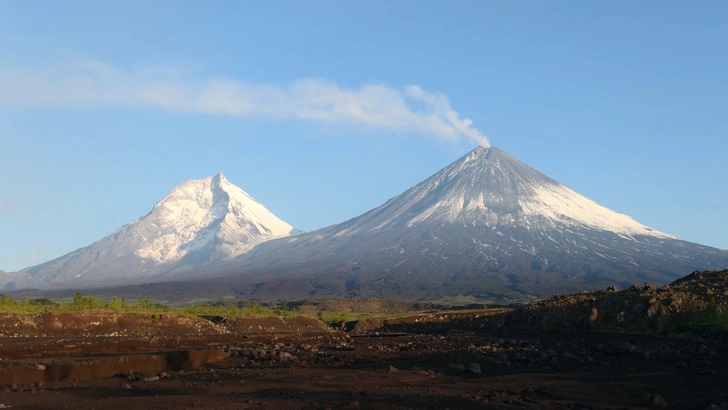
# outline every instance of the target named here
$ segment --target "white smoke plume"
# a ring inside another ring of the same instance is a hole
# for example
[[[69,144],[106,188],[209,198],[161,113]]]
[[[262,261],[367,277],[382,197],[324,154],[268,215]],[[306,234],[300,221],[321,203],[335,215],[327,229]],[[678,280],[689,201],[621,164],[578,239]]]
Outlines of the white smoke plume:
[[[378,84],[369,84],[354,88],[346,88],[325,80],[315,79],[301,79],[282,86],[250,83],[226,78],[199,78],[189,71],[168,68],[150,67],[128,70],[93,60],[83,62],[54,67],[50,69],[0,68],[0,106],[37,106],[51,108],[59,106],[159,107],[176,112],[231,116],[245,118],[266,118],[280,120],[300,120],[334,124],[359,125],[402,133],[414,133],[449,141],[468,140],[487,147],[490,143],[473,125],[470,119],[460,117],[452,108],[446,94],[430,93],[415,85],[399,88]]]

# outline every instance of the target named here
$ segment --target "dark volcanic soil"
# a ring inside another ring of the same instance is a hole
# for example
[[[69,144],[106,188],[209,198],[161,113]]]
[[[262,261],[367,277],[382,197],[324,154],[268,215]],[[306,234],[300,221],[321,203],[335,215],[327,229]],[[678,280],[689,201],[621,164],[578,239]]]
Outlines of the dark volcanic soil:
[[[724,311],[728,309],[728,270],[722,271],[695,272],[668,285],[659,288],[647,282],[644,286],[635,285],[627,289],[620,291],[613,287],[604,291],[584,292],[577,294],[555,296],[539,302],[522,306],[507,316],[506,325],[512,329],[520,329],[554,331],[591,331],[644,334],[658,334],[681,328],[686,329],[704,316],[706,312],[717,311]],[[721,338],[728,343],[728,334],[714,334],[714,338]]]
[[[511,310],[467,311],[421,314],[392,319],[373,319],[338,323],[334,332],[312,317],[273,317],[226,319],[219,317],[185,317],[172,314],[154,315],[93,312],[76,314],[14,315],[0,314],[0,407],[47,409],[343,409],[633,409],[666,407],[678,409],[728,409],[728,337],[724,331],[698,320],[710,311],[723,312],[728,306],[728,272],[697,272],[666,287],[643,286],[560,296]],[[684,338],[654,336],[677,326],[691,330]],[[385,303],[380,309],[395,308]]]
[[[474,313],[390,319],[377,328],[373,322],[359,326],[358,334],[337,332],[304,332],[311,323],[301,320],[302,333],[288,331],[263,334],[241,332],[204,335],[167,334],[155,343],[143,336],[103,337],[80,334],[65,338],[1,337],[0,352],[14,352],[12,357],[0,353],[0,404],[17,408],[58,409],[170,409],[193,408],[226,409],[333,409],[345,408],[398,409],[573,409],[642,408],[666,403],[672,408],[692,409],[719,408],[728,401],[728,346],[714,341],[578,332],[528,332],[504,330],[499,315]],[[257,323],[252,319],[237,324],[250,331],[267,326],[270,317]]]

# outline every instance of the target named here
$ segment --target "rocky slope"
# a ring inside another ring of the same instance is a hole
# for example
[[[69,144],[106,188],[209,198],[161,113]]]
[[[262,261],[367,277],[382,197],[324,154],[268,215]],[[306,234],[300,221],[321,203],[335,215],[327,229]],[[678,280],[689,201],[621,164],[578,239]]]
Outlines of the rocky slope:
[[[508,326],[512,328],[535,330],[564,331],[580,331],[587,330],[607,332],[647,334],[693,331],[702,331],[694,328],[695,324],[702,322],[710,323],[718,320],[720,313],[728,311],[728,270],[716,271],[695,272],[664,287],[657,287],[649,283],[642,286],[635,285],[619,292],[615,287],[594,292],[583,292],[578,294],[555,296],[539,302],[523,306],[509,315]]]

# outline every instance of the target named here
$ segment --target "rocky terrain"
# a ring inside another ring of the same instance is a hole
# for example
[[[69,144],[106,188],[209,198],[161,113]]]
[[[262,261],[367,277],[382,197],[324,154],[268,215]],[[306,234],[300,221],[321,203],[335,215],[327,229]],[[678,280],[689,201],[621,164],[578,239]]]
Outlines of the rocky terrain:
[[[728,306],[728,271],[696,272],[661,288],[648,284],[621,290],[614,288],[551,298],[521,306],[484,309],[448,309],[442,306],[371,299],[308,301],[293,306],[306,315],[258,316],[231,317],[166,313],[124,313],[100,311],[29,314],[0,314],[0,408],[68,408],[125,409],[129,408],[292,409],[364,408],[369,409],[634,409],[657,408],[728,410],[728,343],[725,316]],[[361,312],[378,311],[369,318]],[[347,319],[347,313],[361,318]]]
[[[560,296],[522,306],[482,310],[443,310],[436,306],[374,300],[305,302],[297,306],[305,311],[345,308],[352,312],[373,308],[383,313],[378,317],[336,321],[307,316],[220,317],[90,311],[85,313],[1,314],[0,324],[0,408],[60,409],[64,408],[113,409],[143,408],[276,409],[631,409],[662,408],[715,410],[728,408],[728,341],[719,328],[721,314],[728,305],[728,271],[698,272],[661,288],[650,285]],[[681,337],[654,336],[667,330]]]
[[[497,325],[487,329],[453,329],[432,333],[411,328],[410,333],[356,332],[352,333],[330,332],[314,335],[268,333],[264,336],[221,340],[206,338],[208,346],[184,347],[185,340],[174,350],[137,345],[138,350],[129,354],[130,345],[107,345],[106,353],[94,352],[100,341],[80,340],[80,345],[88,346],[73,355],[64,355],[56,343],[36,339],[46,350],[30,357],[2,359],[0,369],[0,403],[7,407],[54,409],[70,408],[123,409],[129,408],[290,409],[364,408],[369,409],[639,409],[647,408],[722,409],[728,401],[727,345],[709,341],[591,333],[522,332],[498,330]],[[2,338],[3,348],[20,344],[23,338]],[[63,343],[79,343],[70,338]]]
[[[649,283],[642,286],[635,285],[624,290],[618,290],[614,287],[600,291],[558,296],[523,306],[508,315],[507,322],[510,328],[553,331],[590,331],[644,334],[655,334],[686,331],[703,332],[711,332],[709,326],[711,321],[725,321],[724,325],[728,326],[728,318],[725,313],[728,309],[728,270],[720,271],[696,272],[663,287],[657,287]],[[696,330],[694,323],[706,322]],[[726,333],[720,332],[714,336],[721,337]]]
[[[201,337],[231,335],[237,336],[255,334],[286,333],[327,332],[327,328],[317,319],[304,316],[296,316],[283,318],[274,316],[227,318],[215,316],[188,316],[176,314],[146,314],[99,312],[84,312],[29,314],[16,314],[0,313],[0,338],[87,337],[116,337],[129,338],[154,336],[155,337]]]

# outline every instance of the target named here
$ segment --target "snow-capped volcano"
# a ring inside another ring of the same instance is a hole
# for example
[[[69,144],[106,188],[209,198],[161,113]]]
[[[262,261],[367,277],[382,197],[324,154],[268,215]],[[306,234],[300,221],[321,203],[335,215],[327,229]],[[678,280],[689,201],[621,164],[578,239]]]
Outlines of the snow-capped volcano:
[[[175,188],[152,208],[150,213],[122,227],[108,236],[87,247],[72,252],[55,260],[13,274],[14,280],[10,287],[70,286],[82,283],[105,284],[149,277],[162,274],[168,276],[213,262],[230,259],[246,252],[260,242],[301,232],[276,216],[241,189],[230,183],[221,173],[216,176],[197,180],[190,180]]]
[[[421,224],[462,224],[484,228],[502,225],[516,225],[531,229],[546,228],[557,225],[577,228],[581,227],[611,232],[623,235],[644,235],[662,238],[675,238],[669,235],[647,228],[628,216],[614,212],[584,197],[523,163],[507,153],[496,148],[478,147],[456,162],[378,208],[356,219],[356,223],[337,234],[349,235],[401,226],[411,228]]]
[[[478,147],[450,165],[377,208],[346,222],[302,235],[264,243],[239,258],[243,271],[251,275],[305,278],[338,287],[335,293],[362,296],[386,296],[411,299],[423,297],[438,298],[447,294],[490,295],[523,298],[527,295],[544,295],[617,284],[623,286],[646,281],[664,283],[699,269],[724,268],[728,265],[728,252],[687,242],[644,226],[628,216],[610,210],[581,195],[496,148]]]

